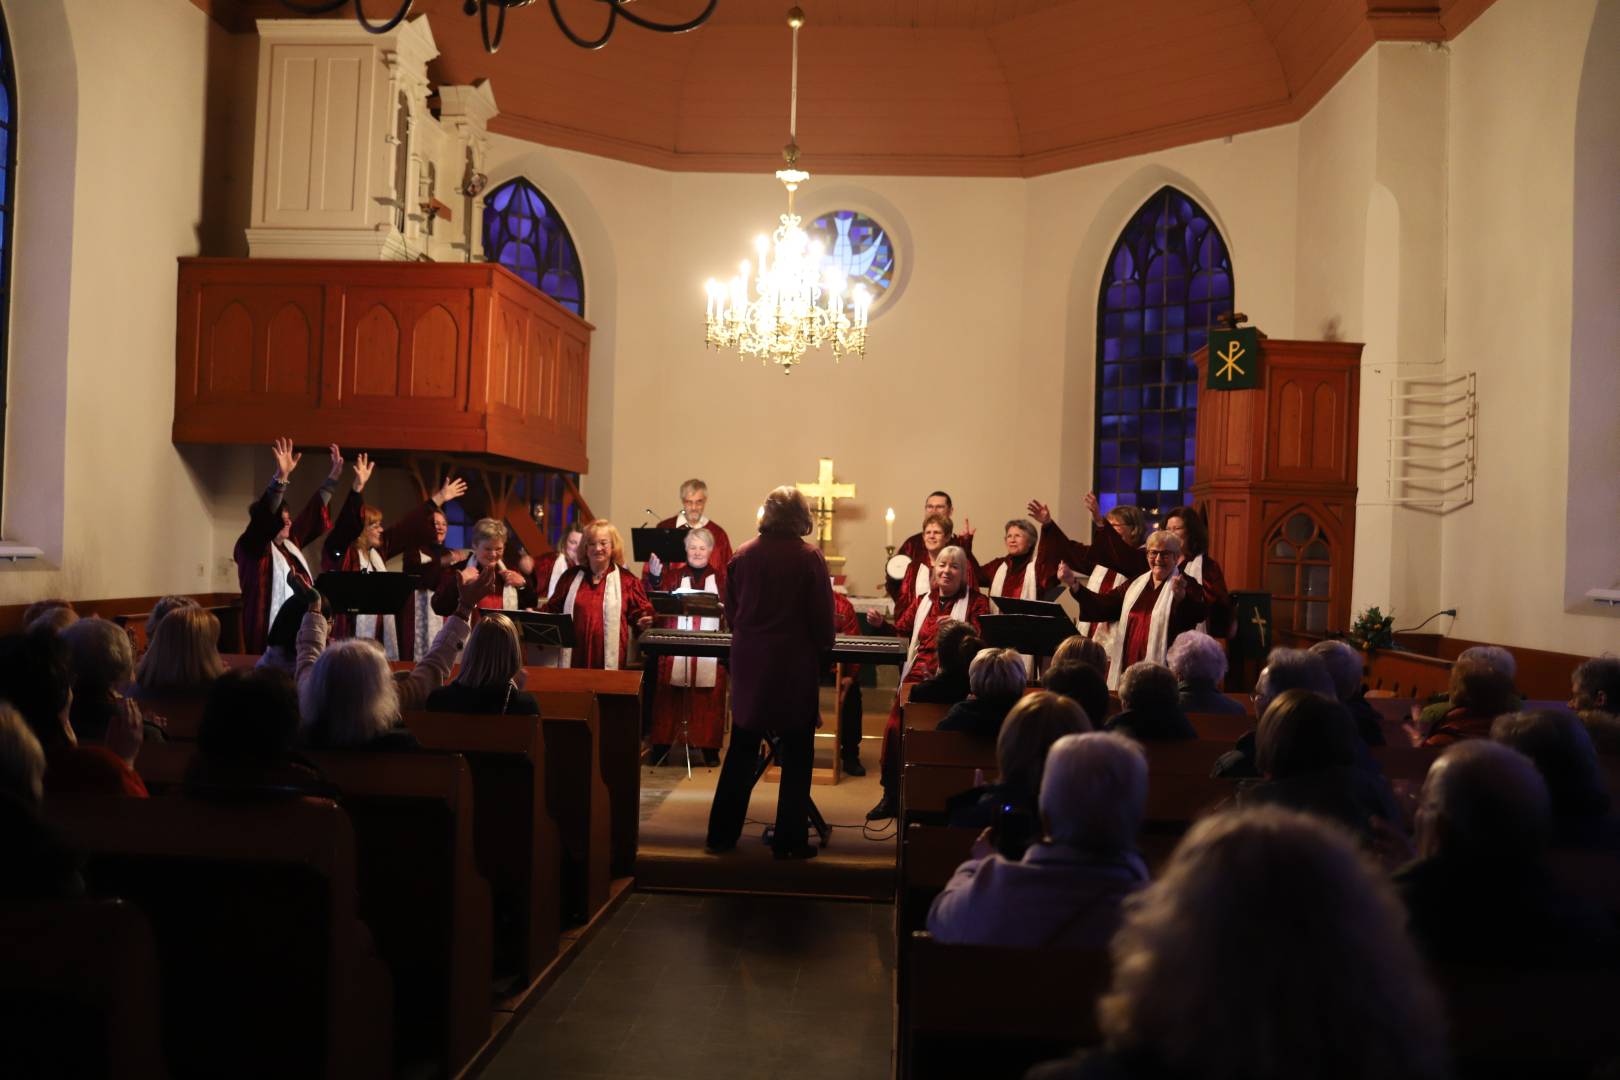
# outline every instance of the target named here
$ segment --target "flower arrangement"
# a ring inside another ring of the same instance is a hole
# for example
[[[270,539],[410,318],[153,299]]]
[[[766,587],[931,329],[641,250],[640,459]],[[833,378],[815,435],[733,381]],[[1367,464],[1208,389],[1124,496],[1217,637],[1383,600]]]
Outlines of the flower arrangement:
[[[1377,606],[1367,609],[1359,614],[1354,621],[1347,635],[1351,643],[1365,651],[1373,651],[1381,648],[1388,649],[1394,646],[1392,629],[1394,616],[1383,614]]]

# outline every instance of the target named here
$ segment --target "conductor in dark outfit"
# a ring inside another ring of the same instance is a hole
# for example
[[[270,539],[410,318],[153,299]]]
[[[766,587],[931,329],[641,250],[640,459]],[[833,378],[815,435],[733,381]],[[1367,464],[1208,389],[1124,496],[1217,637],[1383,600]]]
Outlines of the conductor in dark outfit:
[[[778,755],[781,771],[772,848],[777,858],[809,858],[817,853],[808,841],[808,810],[813,760],[813,735],[819,720],[819,679],[834,641],[834,609],[827,567],[821,552],[803,540],[814,524],[808,501],[793,487],[784,486],[772,490],[765,500],[758,536],[743,544],[728,562],[725,609],[732,636],[730,663],[733,729],[720,774],[708,824],[707,848],[715,853],[734,849],[742,832],[761,747],[768,733],[780,736]]]

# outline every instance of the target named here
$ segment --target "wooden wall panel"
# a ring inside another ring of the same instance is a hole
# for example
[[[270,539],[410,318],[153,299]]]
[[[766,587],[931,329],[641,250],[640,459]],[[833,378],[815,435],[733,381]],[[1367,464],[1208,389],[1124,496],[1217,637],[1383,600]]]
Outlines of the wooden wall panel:
[[[314,361],[319,346],[314,327],[302,308],[297,304],[289,301],[281,306],[269,322],[265,352],[265,389],[268,394],[284,394],[307,398],[312,394],[316,383]]]
[[[461,365],[462,336],[456,319],[443,304],[434,304],[417,319],[412,329],[411,378],[408,396],[414,399],[450,399],[455,397]]]
[[[368,305],[363,302],[358,305],[363,313],[352,325],[352,332],[345,336],[350,343],[353,378],[348,388],[349,395],[359,398],[372,396],[393,398],[399,393],[400,343],[400,327],[398,318],[387,302],[373,299]]]
[[[211,324],[209,345],[214,361],[209,368],[208,390],[214,395],[244,395],[251,392],[254,339],[253,321],[244,304],[234,301],[226,305]]]

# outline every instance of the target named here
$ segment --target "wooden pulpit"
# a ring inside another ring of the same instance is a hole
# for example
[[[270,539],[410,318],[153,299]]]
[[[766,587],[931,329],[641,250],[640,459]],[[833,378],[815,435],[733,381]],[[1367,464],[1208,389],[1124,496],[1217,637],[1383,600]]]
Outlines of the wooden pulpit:
[[[1200,385],[1193,498],[1209,524],[1212,551],[1232,590],[1263,590],[1271,594],[1273,629],[1320,633],[1348,629],[1354,545],[1361,343],[1264,339],[1259,340],[1260,364],[1259,385],[1249,389],[1210,389],[1208,347],[1195,353]]]

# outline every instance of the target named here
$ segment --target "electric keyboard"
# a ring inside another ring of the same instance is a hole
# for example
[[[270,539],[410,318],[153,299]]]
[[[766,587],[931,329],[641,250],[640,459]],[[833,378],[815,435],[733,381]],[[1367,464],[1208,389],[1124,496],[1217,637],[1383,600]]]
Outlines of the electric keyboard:
[[[669,655],[702,658],[729,658],[732,636],[728,631],[649,629],[638,638],[640,650],[645,654],[655,656]],[[836,637],[830,658],[839,663],[904,664],[908,642],[896,637],[841,635]]]

